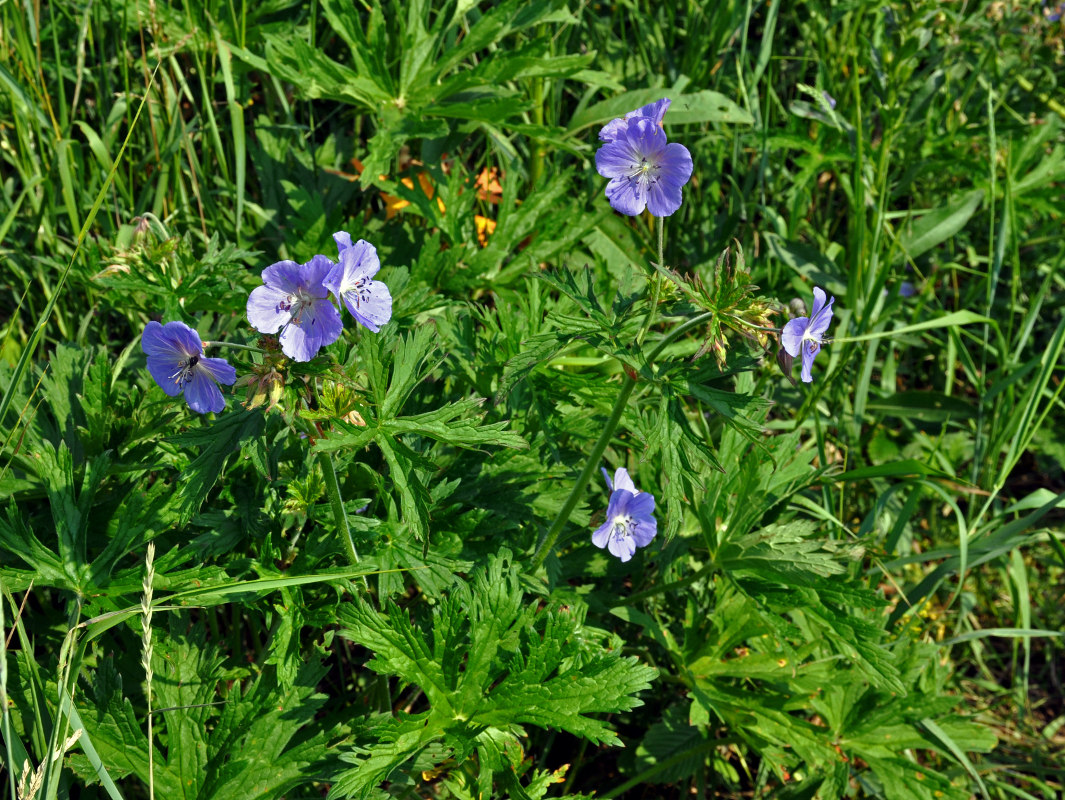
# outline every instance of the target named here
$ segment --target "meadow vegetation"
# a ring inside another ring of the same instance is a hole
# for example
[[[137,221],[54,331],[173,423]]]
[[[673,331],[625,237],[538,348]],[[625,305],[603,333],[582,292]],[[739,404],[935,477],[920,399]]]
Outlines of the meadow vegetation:
[[[9,1],[0,3],[0,788],[3,798],[514,798],[1059,798],[1065,790],[1065,440],[1065,235],[1065,23],[1053,3],[606,0],[181,0]]]

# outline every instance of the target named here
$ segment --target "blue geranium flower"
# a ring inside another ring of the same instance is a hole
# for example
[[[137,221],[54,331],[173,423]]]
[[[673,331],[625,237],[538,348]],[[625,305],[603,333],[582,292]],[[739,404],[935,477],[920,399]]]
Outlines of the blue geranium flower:
[[[202,342],[197,332],[183,322],[173,321],[163,325],[156,321],[150,321],[142,333],[142,349],[147,357],[147,368],[155,381],[167,395],[173,397],[182,392],[189,407],[198,413],[219,412],[225,408],[225,400],[216,382],[231,385],[236,381],[236,370],[223,358],[205,358]]]
[[[690,153],[682,144],[669,143],[658,117],[639,116],[624,120],[615,120],[604,127],[601,137],[606,133],[609,138],[596,154],[596,168],[600,175],[610,179],[605,193],[611,205],[618,212],[631,216],[639,215],[646,207],[652,215],[660,217],[673,215],[682,203],[681,188],[691,178],[693,163]]]
[[[364,239],[352,244],[350,235],[342,231],[333,235],[339,249],[339,262],[330,270],[323,283],[348,309],[358,322],[373,332],[377,332],[390,320],[392,313],[392,298],[386,284],[373,280],[373,276],[380,270],[380,263],[375,247]]]
[[[655,501],[652,494],[637,491],[626,469],[618,467],[612,483],[604,468],[604,476],[611,491],[605,523],[592,534],[592,542],[598,548],[606,548],[623,562],[630,560],[638,547],[647,546],[657,534],[657,523],[653,516]]]
[[[813,290],[814,304],[810,317],[800,317],[790,320],[782,330],[780,338],[784,350],[792,358],[801,356],[801,380],[807,383],[812,382],[811,367],[824,342],[823,338],[832,320],[834,297],[826,302],[826,293],[816,286]]]
[[[311,360],[321,348],[337,340],[342,332],[343,324],[339,313],[328,298],[329,293],[323,282],[335,265],[325,256],[317,255],[303,265],[290,261],[280,261],[266,268],[261,275],[265,285],[252,290],[247,303],[247,317],[252,326],[263,333],[272,334],[280,330],[279,339],[283,353],[294,360],[303,362]]]

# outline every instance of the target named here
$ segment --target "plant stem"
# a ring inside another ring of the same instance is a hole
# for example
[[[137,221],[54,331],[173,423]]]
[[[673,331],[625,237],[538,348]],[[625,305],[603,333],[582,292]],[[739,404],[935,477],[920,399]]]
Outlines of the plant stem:
[[[619,422],[629,398],[636,384],[636,378],[626,372],[619,394],[607,422],[572,490],[555,520],[533,555],[532,570],[538,569],[556,542],[562,530],[596,468]],[[675,339],[694,328],[713,318],[715,312],[706,312],[689,319],[666,334],[651,353],[648,359],[648,366]]]
[[[532,570],[538,569],[557,539],[596,468],[620,420],[630,395],[636,384],[636,380],[627,373],[610,416],[570,494],[552,525],[533,557]]]
[[[326,492],[329,498],[336,528],[347,550],[350,562],[354,565],[360,565],[360,560],[353,539],[349,525],[335,469],[328,453],[321,450],[318,454],[325,483]],[[368,588],[366,577],[362,576],[362,583]]]
[[[642,343],[645,336],[651,326],[657,310],[661,288],[661,273],[656,269],[652,277],[652,296],[649,310],[636,340],[638,345]],[[664,218],[658,218],[658,267],[664,267]]]

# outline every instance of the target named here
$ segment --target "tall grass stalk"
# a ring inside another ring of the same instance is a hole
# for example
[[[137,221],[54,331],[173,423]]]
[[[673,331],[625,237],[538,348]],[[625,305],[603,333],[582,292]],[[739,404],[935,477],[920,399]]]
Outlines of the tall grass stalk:
[[[154,747],[152,685],[154,675],[152,663],[153,657],[152,627],[153,601],[153,591],[155,575],[155,542],[148,542],[145,560],[145,571],[142,583],[141,616],[142,640],[141,665],[144,670],[146,685],[148,754],[149,800],[154,800]]]

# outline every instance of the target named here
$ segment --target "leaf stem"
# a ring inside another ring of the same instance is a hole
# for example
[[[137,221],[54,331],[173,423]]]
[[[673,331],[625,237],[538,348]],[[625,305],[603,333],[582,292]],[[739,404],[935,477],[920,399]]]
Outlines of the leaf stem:
[[[247,345],[237,343],[220,341],[202,341],[202,345],[206,348],[212,346],[225,347],[244,350],[266,354],[267,351],[257,346]]]
[[[752,323],[736,315],[729,313],[723,313],[723,316],[738,323],[739,324],[750,329],[779,334],[781,333],[781,328],[760,326]]]

